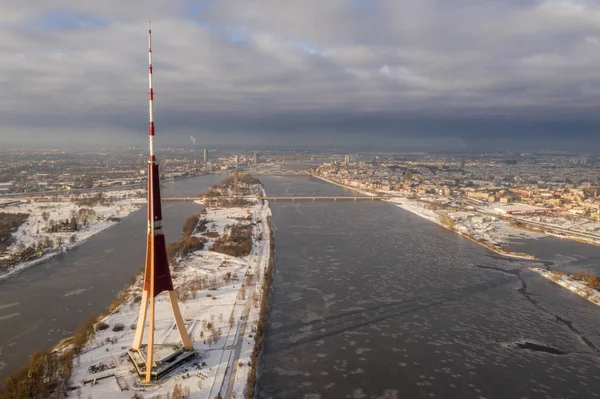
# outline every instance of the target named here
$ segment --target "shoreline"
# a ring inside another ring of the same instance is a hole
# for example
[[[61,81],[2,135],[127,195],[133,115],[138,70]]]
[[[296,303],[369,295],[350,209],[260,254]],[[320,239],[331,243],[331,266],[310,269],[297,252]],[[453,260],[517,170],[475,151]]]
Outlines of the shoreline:
[[[437,218],[432,217],[428,217],[420,213],[412,206],[407,206],[402,203],[395,203],[398,207],[414,214],[432,222],[473,242],[499,255],[503,256],[517,259],[530,260],[535,260],[535,255],[514,253],[507,252],[494,248],[492,248],[485,243],[481,242],[467,234],[464,234],[454,229],[452,229],[437,220]],[[417,203],[405,198],[401,199],[406,202],[411,202],[411,205],[415,205]],[[399,200],[400,198],[395,199]]]
[[[107,221],[99,222],[95,225],[90,226],[89,230],[81,232],[81,238],[78,238],[76,242],[72,243],[65,243],[60,247],[61,251],[57,249],[46,253],[38,258],[18,263],[8,269],[4,272],[0,274],[0,282],[29,269],[34,266],[41,264],[55,257],[66,253],[92,239],[98,234],[107,230],[119,224],[123,219],[140,210],[139,206],[134,207],[133,206],[137,205],[133,200],[127,205],[132,207],[129,211],[126,215],[118,217],[119,221]]]
[[[409,202],[413,205],[417,203],[405,197],[398,196],[392,198],[389,202],[394,204],[398,207],[436,224],[465,238],[499,255],[517,259],[530,260],[535,260],[535,256],[528,254],[518,254],[505,252],[497,249],[491,248],[487,245],[471,237],[456,230],[449,228],[437,220],[437,213],[435,217],[430,217],[416,210],[413,206],[406,206],[402,203],[396,202],[400,200],[407,202]],[[362,194],[373,196],[377,196],[375,194],[355,187],[349,186],[321,176],[310,173],[309,176],[320,179],[328,183],[336,185],[340,187],[356,191]]]
[[[0,200],[9,199],[38,198],[38,197],[42,198],[49,195],[59,195],[84,194],[102,192],[108,192],[124,190],[129,190],[144,189],[148,186],[146,181],[139,182],[141,183],[128,184],[120,186],[101,186],[89,188],[66,190],[59,190],[43,191],[27,193],[12,193],[0,195]],[[180,177],[161,180],[161,183],[169,183],[207,175],[211,173],[200,173],[202,174],[189,175]]]
[[[120,220],[115,222],[112,222],[105,227],[99,230],[94,232],[78,241],[73,244],[67,244],[62,252],[53,251],[45,254],[39,258],[30,261],[22,262],[18,264],[5,273],[0,274],[0,282],[13,276],[25,271],[34,266],[36,266],[50,260],[55,257],[64,254],[94,238],[98,234],[107,230],[119,224]],[[140,209],[138,209],[121,218],[122,220]]]
[[[600,292],[599,292],[588,287],[584,284],[578,281],[573,280],[570,276],[563,273],[537,268],[530,267],[530,270],[536,273],[562,287],[563,287],[600,307]]]
[[[267,222],[270,239],[269,244],[269,256],[268,265],[265,271],[264,276],[262,290],[262,298],[260,306],[259,321],[258,327],[254,342],[251,359],[252,367],[248,375],[246,387],[243,393],[247,398],[252,399],[256,396],[256,388],[258,385],[258,378],[260,374],[261,358],[262,350],[264,343],[264,336],[267,323],[268,304],[271,292],[273,277],[275,242],[274,231],[271,220],[271,216],[269,216]]]
[[[376,197],[377,195],[372,193],[372,192],[365,191],[359,188],[350,186],[347,185],[325,177],[308,172],[307,172],[309,177],[313,177],[334,185],[351,190],[358,192],[365,195]]]

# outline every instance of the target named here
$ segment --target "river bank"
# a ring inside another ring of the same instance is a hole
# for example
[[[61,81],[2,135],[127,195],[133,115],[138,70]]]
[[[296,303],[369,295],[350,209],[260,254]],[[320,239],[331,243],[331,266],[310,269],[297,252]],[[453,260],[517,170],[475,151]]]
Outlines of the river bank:
[[[461,223],[460,216],[455,215],[451,212],[447,212],[443,214],[425,208],[421,202],[404,198],[393,198],[389,200],[394,203],[399,207],[460,235],[478,244],[499,255],[519,259],[523,259],[532,260],[537,258],[533,255],[500,248],[498,242],[505,243],[507,238],[501,236],[502,233],[499,228],[495,233],[501,233],[486,237],[482,235],[474,235],[468,228],[465,223]],[[510,234],[510,230],[503,233]],[[507,230],[507,225],[502,226]],[[449,218],[445,220],[444,216]],[[500,220],[496,222],[502,223]]]
[[[590,301],[596,305],[600,306],[600,292],[589,287],[584,283],[573,278],[573,276],[560,272],[548,270],[540,268],[531,268],[529,269],[549,280]]]
[[[84,396],[91,395],[95,398],[131,398],[131,392],[120,392],[115,381],[119,381],[131,390],[155,397],[169,394],[175,390],[175,386],[200,398],[213,398],[217,395],[243,397],[256,367],[256,360],[253,356],[254,349],[263,337],[256,331],[260,330],[261,310],[266,304],[268,292],[263,289],[264,282],[270,280],[271,248],[270,210],[268,202],[250,198],[248,205],[223,207],[211,205],[200,216],[198,223],[191,236],[205,242],[203,248],[176,258],[177,264],[172,273],[174,285],[180,301],[181,310],[198,356],[194,363],[176,369],[158,385],[149,387],[139,385],[137,377],[129,372],[130,364],[122,355],[133,339],[142,282],[139,278],[127,292],[128,299],[111,314],[101,320],[99,324],[109,326],[96,332],[94,337],[75,360],[71,382]],[[163,293],[156,298],[156,344],[178,344],[178,334],[173,329],[174,324],[167,295]],[[246,229],[251,229],[251,246],[247,255],[235,256],[214,251],[228,246],[220,243]],[[83,384],[83,380],[97,377],[103,374],[89,375],[91,366],[108,367],[106,373],[115,375],[95,385]],[[258,195],[264,194],[264,190],[259,184],[249,188]]]
[[[77,246],[101,232],[116,225],[123,218],[128,216],[133,212],[141,208],[146,201],[144,197],[144,190],[120,190],[107,192],[65,197],[31,199],[26,202],[20,202],[4,207],[1,211],[10,214],[27,214],[27,219],[11,235],[11,244],[3,253],[3,267],[0,263],[0,281],[46,261]]]
[[[506,222],[503,228],[506,231],[502,232],[497,228],[497,234],[493,235],[489,234],[487,236],[479,231],[473,232],[470,228],[472,229],[472,224],[467,225],[461,223],[459,218],[451,219],[453,224],[444,223],[440,220],[445,216],[452,217],[450,211],[443,214],[430,209],[426,209],[420,201],[411,199],[391,192],[384,192],[389,196],[388,201],[403,209],[456,233],[482,246],[499,255],[505,256],[518,259],[535,259],[535,256],[528,254],[515,252],[507,249],[502,249],[499,245],[507,242],[500,234],[510,234],[510,227]],[[346,189],[354,190],[363,194],[373,196],[380,195],[384,193],[374,193],[366,190],[353,187],[319,175],[311,174],[311,176]],[[489,228],[485,233],[490,233]]]

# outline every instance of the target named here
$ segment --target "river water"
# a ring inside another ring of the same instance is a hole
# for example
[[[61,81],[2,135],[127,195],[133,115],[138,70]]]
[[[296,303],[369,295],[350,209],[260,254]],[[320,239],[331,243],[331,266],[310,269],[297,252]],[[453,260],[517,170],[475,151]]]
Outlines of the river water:
[[[523,247],[534,248],[547,263],[506,259],[493,254],[482,247],[388,203],[370,202],[271,202],[276,241],[275,277],[269,304],[268,324],[258,386],[260,398],[445,398],[596,397],[600,391],[600,376],[597,372],[600,341],[597,330],[600,320],[598,307],[529,271],[527,267],[568,261],[600,274],[595,264],[600,249],[562,240],[559,248],[540,240],[522,243]],[[74,250],[0,283],[0,361],[6,364],[0,375],[6,375],[23,363],[31,352],[47,347],[71,333],[89,314],[102,311],[127,281],[144,263],[145,214],[138,212]],[[344,194],[344,189],[310,178],[266,177],[261,177],[270,195]],[[176,240],[186,217],[200,209],[192,203],[165,203],[165,230],[168,240]],[[220,180],[223,176],[209,176],[170,183],[163,195],[194,195]]]
[[[389,204],[376,202],[300,203],[271,203],[276,242],[275,277],[271,295],[258,390],[260,398],[444,398],[597,397],[600,393],[599,357],[600,339],[597,332],[600,321],[600,308],[527,270],[531,266],[544,266],[541,262],[511,260],[497,256],[478,245],[419,217]],[[263,181],[269,194],[335,193],[342,189],[311,180],[295,180],[264,177]],[[548,257],[560,261],[560,251],[571,259],[578,252],[577,260],[599,273],[591,264],[598,256],[599,248],[563,241],[559,249],[552,250]],[[542,252],[551,250],[541,241],[526,243]]]
[[[145,253],[146,215],[145,211],[138,211],[123,219],[118,225],[100,233],[92,239],[65,253],[0,282],[0,380],[24,364],[31,353],[50,347],[72,334],[76,327],[94,313],[101,313],[117,295],[131,277],[144,266]],[[163,204],[164,229],[167,240],[172,241],[179,239],[184,221],[190,215],[200,210],[201,206],[191,202],[167,202]],[[210,175],[166,183],[162,191],[163,196],[186,196],[198,194],[221,180],[224,176]]]

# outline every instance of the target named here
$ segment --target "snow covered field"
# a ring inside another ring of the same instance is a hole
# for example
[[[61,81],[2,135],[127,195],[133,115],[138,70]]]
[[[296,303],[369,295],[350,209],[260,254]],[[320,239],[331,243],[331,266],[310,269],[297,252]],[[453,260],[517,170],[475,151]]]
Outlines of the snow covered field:
[[[98,332],[80,356],[75,357],[71,385],[77,386],[82,398],[131,398],[135,393],[144,398],[166,398],[178,385],[184,390],[189,389],[189,398],[213,398],[217,395],[242,398],[248,377],[250,357],[255,343],[254,335],[263,298],[261,289],[265,271],[269,262],[270,238],[268,220],[271,214],[267,201],[252,200],[252,206],[219,209],[209,208],[203,218],[208,220],[206,232],[193,234],[199,237],[208,233],[227,234],[228,227],[239,222],[253,225],[252,233],[253,245],[249,255],[239,258],[207,250],[214,241],[214,237],[205,244],[205,250],[197,251],[178,261],[177,267],[172,272],[174,285],[180,299],[180,308],[198,356],[192,361],[172,371],[155,385],[143,386],[136,375],[131,372],[132,367],[125,352],[132,344],[140,305],[141,285],[140,279],[129,289],[130,299],[102,321],[109,327]],[[179,337],[172,314],[167,293],[163,292],[156,299],[155,344],[179,344]],[[109,367],[102,371],[91,374],[89,367],[102,365]],[[82,382],[96,378],[97,385]],[[252,220],[242,221],[250,215]],[[109,376],[103,380],[98,377]]]
[[[79,197],[77,201],[71,197],[32,199],[1,208],[0,212],[29,214],[27,219],[12,235],[14,241],[7,249],[5,256],[21,253],[28,248],[42,248],[38,252],[41,256],[10,266],[8,270],[0,268],[0,281],[27,268],[40,263],[54,256],[58,253],[66,251],[117,223],[119,219],[127,216],[145,204],[145,189],[103,192],[101,203],[86,205],[79,201],[85,201],[85,197]],[[53,225],[74,219],[78,225],[77,231],[62,231],[52,232],[48,231]],[[92,193],[88,197],[96,195]]]

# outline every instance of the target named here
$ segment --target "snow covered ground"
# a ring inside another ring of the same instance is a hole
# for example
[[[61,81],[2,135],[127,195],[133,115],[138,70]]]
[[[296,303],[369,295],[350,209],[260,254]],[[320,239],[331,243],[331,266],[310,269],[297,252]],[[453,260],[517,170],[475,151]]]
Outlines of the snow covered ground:
[[[54,256],[58,253],[66,251],[106,229],[118,223],[118,219],[125,217],[141,207],[146,202],[144,190],[136,190],[124,190],[105,192],[101,195],[107,200],[105,205],[97,204],[92,206],[78,205],[72,197],[51,198],[50,200],[44,198],[32,199],[1,208],[0,212],[13,213],[28,213],[29,217],[12,235],[14,241],[7,250],[7,255],[22,252],[25,248],[46,242],[46,246],[41,257],[12,265],[8,270],[0,269],[0,281],[27,268],[40,263]],[[74,217],[80,222],[78,231],[72,232],[46,232],[52,224],[72,219]],[[94,196],[93,192],[87,196]]]
[[[255,342],[254,332],[257,324],[261,302],[263,274],[269,263],[270,238],[268,220],[271,214],[267,201],[253,200],[253,204],[248,207],[208,209],[204,219],[209,220],[207,232],[216,232],[221,236],[226,230],[226,226],[235,224],[242,218],[252,215],[252,220],[241,223],[253,224],[253,248],[248,256],[238,258],[206,250],[197,251],[178,261],[177,267],[172,271],[173,281],[180,298],[180,308],[198,356],[192,361],[172,371],[155,385],[143,386],[133,372],[125,350],[132,345],[140,304],[136,300],[141,294],[141,279],[130,288],[130,299],[102,321],[109,326],[105,330],[99,331],[80,356],[75,357],[71,385],[77,386],[83,398],[131,398],[135,392],[143,398],[166,398],[167,393],[172,393],[176,384],[190,391],[190,398],[214,398],[219,393],[223,396],[242,398],[248,376],[250,358]],[[156,305],[155,344],[179,344],[179,337],[172,314],[167,293],[163,292],[157,298]],[[111,367],[101,372],[90,373],[89,368],[102,364]],[[190,289],[194,282],[202,281],[202,288]],[[98,378],[96,386],[82,381],[94,378]],[[112,331],[115,325],[124,325],[123,331]],[[205,244],[205,249],[210,248],[212,240]],[[119,386],[128,388],[123,392]],[[98,379],[103,376],[110,376],[105,379]],[[196,233],[201,236],[206,233]]]

